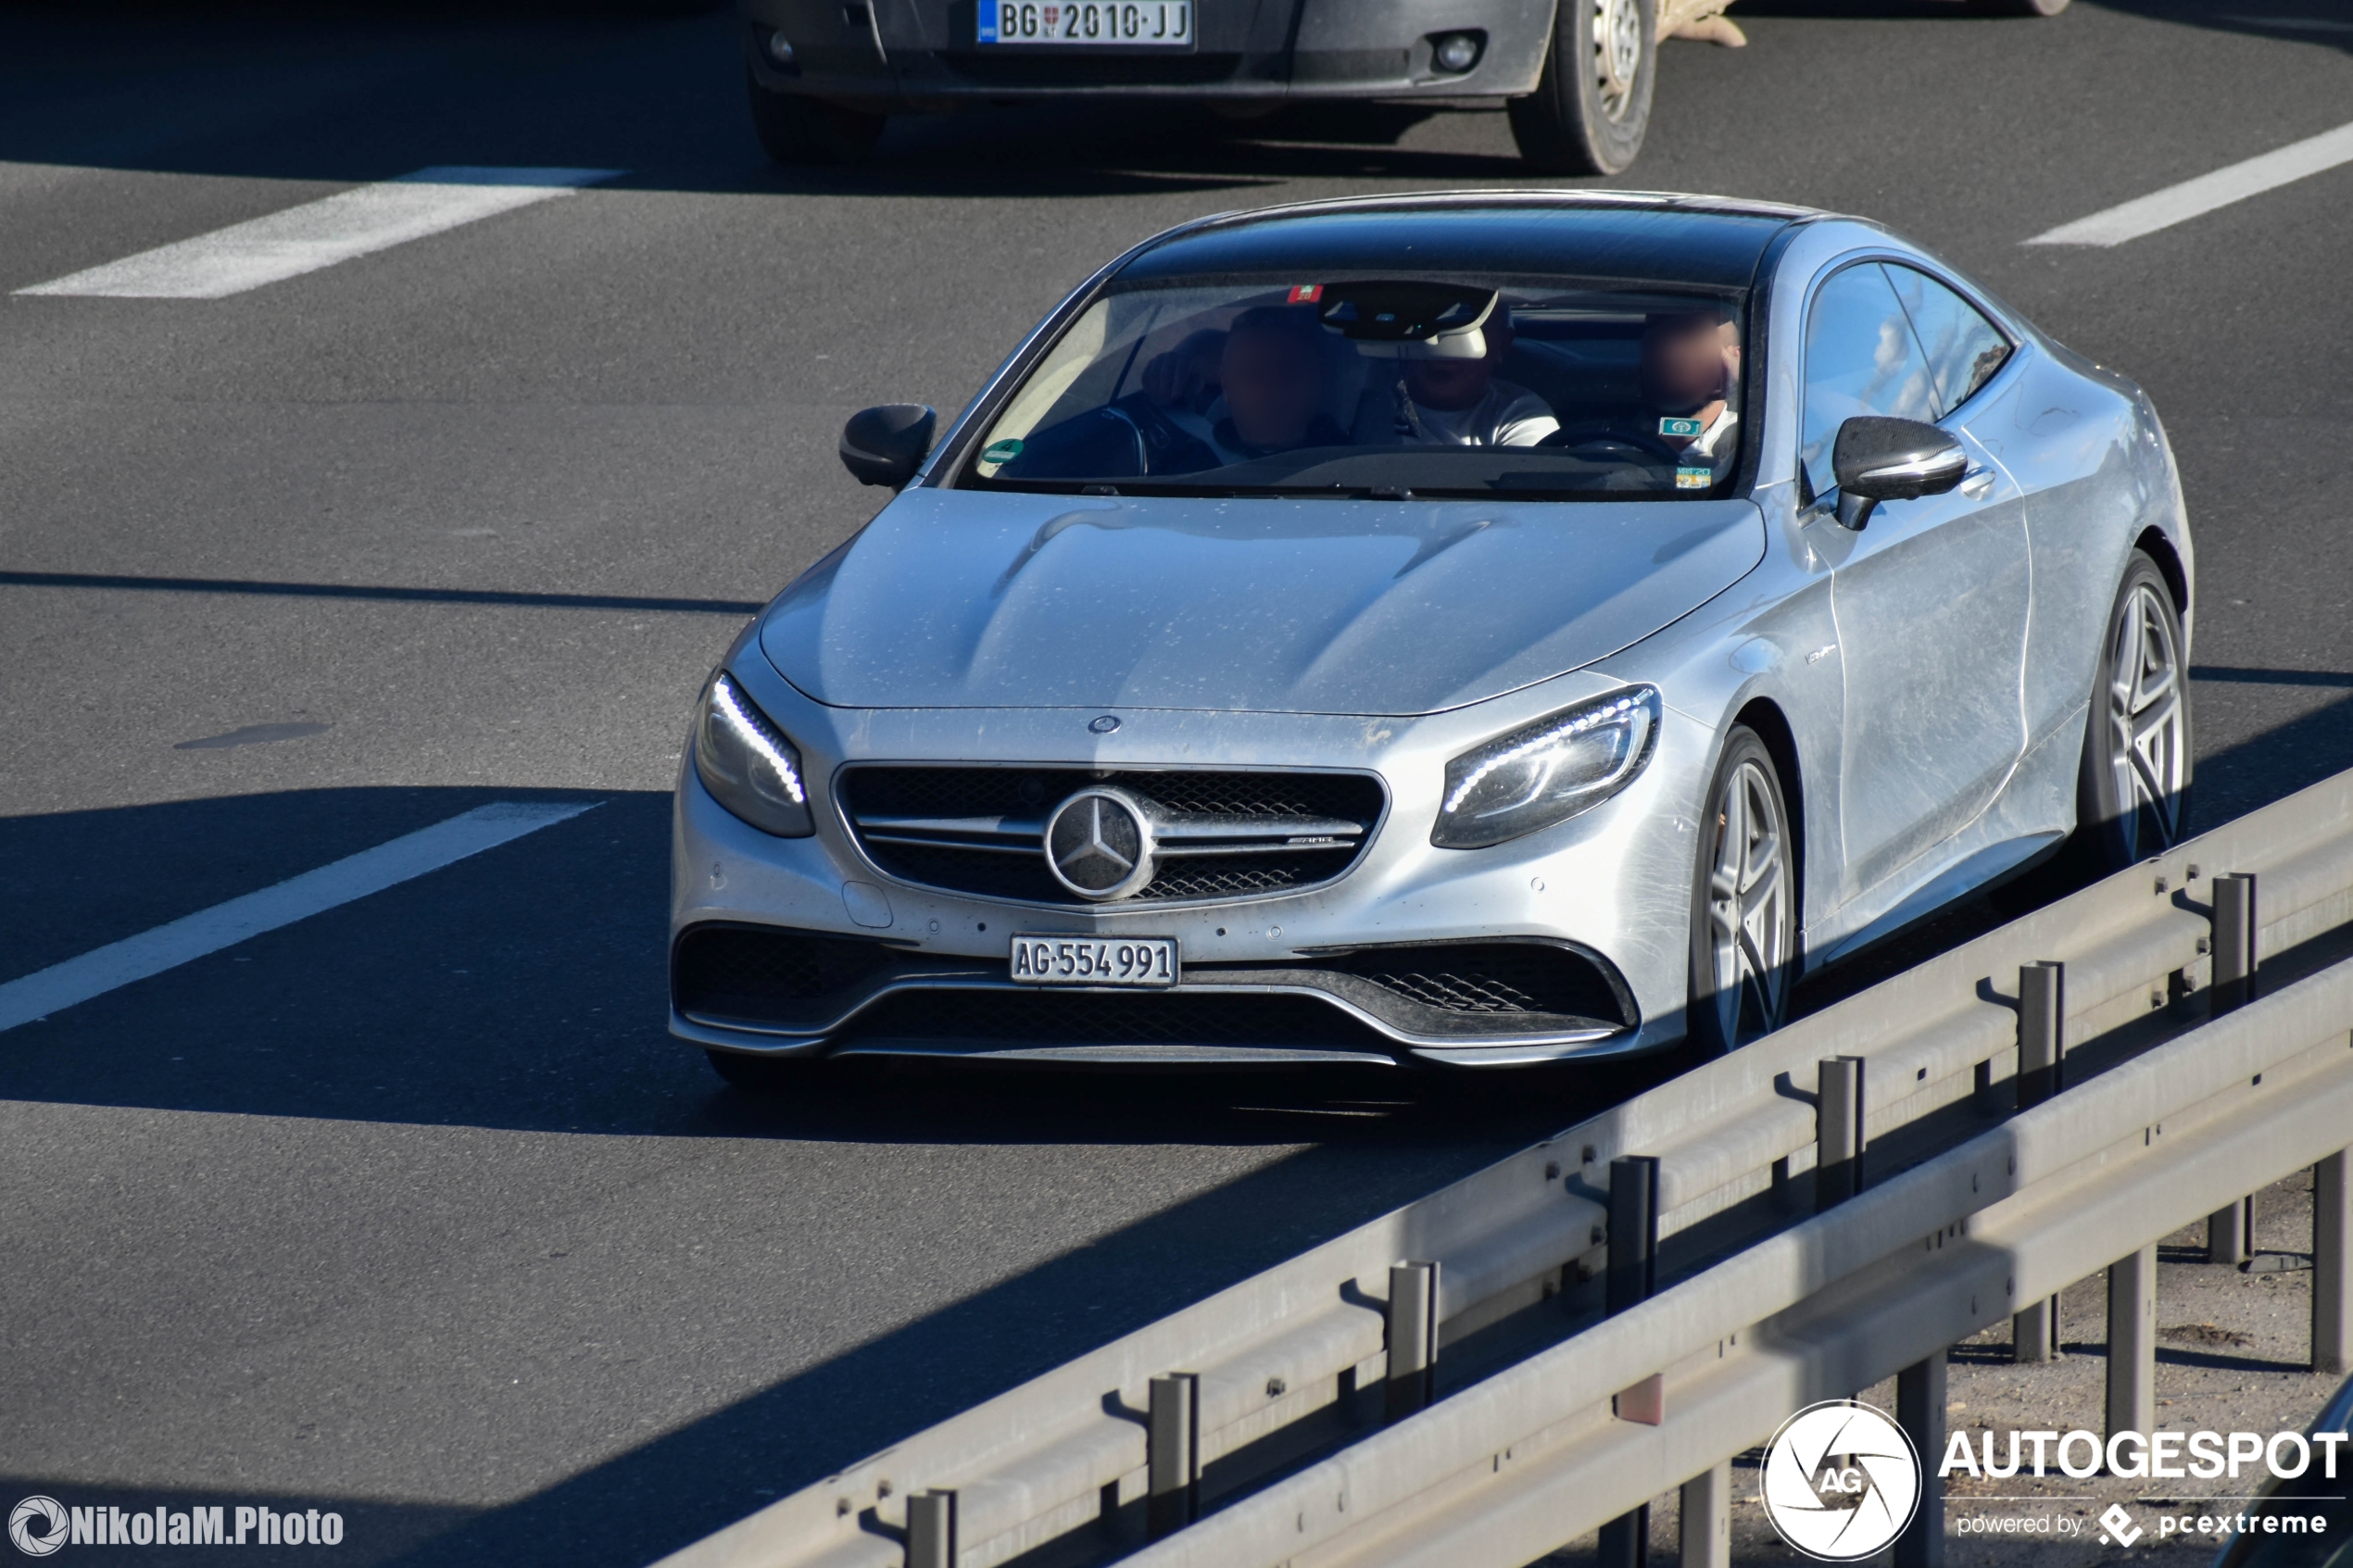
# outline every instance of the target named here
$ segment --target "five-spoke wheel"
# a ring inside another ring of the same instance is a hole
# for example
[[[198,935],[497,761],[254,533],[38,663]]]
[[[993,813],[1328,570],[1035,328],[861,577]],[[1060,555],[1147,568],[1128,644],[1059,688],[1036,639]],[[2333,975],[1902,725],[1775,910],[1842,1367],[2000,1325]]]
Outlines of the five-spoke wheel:
[[[2097,681],[2089,708],[2078,793],[2078,840],[2094,871],[2116,871],[2167,849],[2182,839],[2191,772],[2191,731],[2182,623],[2169,586],[2151,558],[2136,550],[2131,558],[2109,617]]]
[[[1759,736],[1743,725],[1731,730],[1707,797],[1709,810],[1703,820],[1693,900],[1691,965],[1691,1037],[1702,1049],[1731,1050],[1782,1024],[1796,968],[1798,909],[1794,846],[1779,771]]]

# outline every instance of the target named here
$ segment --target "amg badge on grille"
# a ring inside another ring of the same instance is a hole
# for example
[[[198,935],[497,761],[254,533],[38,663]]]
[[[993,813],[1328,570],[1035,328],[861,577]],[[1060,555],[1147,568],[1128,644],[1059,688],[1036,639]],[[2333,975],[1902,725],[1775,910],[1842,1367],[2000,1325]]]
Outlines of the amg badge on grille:
[[[1061,884],[1090,901],[1109,901],[1132,895],[1150,884],[1154,872],[1152,827],[1147,811],[1133,797],[1114,788],[1096,787],[1076,793],[1062,802],[1047,821],[1043,846],[1049,871]]]

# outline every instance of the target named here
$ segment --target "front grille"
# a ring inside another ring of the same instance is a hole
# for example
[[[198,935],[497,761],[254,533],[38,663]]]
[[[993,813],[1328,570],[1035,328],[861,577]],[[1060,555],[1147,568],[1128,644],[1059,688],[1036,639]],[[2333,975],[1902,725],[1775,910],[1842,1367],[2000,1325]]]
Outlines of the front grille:
[[[1386,796],[1378,780],[1364,774],[1239,771],[1130,770],[864,764],[844,770],[837,785],[841,805],[863,849],[881,870],[904,881],[981,897],[1069,907],[1088,907],[1048,872],[1042,847],[1046,818],[1063,799],[1090,785],[1116,786],[1150,809],[1162,842],[1155,876],[1130,899],[1151,901],[1232,898],[1285,892],[1330,881],[1354,863],[1383,809]]]
[[[681,1014],[723,1025],[829,1035],[837,1045],[875,1038],[1061,1045],[1294,1047],[1356,1051],[1383,1048],[1381,1034],[1344,1009],[1343,1002],[1404,1035],[1439,1041],[1597,1035],[1631,1027],[1638,1021],[1629,997],[1605,960],[1571,945],[1540,940],[1437,943],[1356,949],[1272,963],[1189,964],[1178,990],[1151,993],[1004,989],[1004,958],[926,953],[870,939],[780,928],[716,923],[690,928],[677,940],[672,959],[672,999]]]
[[[1032,993],[963,990],[900,992],[868,1008],[838,1039],[843,1044],[884,1039],[979,1042],[1043,1046],[1162,1046],[1292,1047],[1368,1052],[1386,1048],[1379,1035],[1339,1010],[1312,997],[1286,995],[1257,997],[1218,994],[1107,995],[1096,993]]]
[[[1345,971],[1421,1006],[1451,1013],[1480,1015],[1508,1028],[1516,1013],[1627,1022],[1626,1008],[1597,964],[1572,950],[1541,942],[1450,944],[1363,950],[1348,956],[1341,964]]]
[[[875,941],[775,929],[712,925],[692,928],[678,940],[672,960],[673,1002],[682,1013],[766,1022],[787,1022],[837,1010],[816,1005],[861,989],[897,967],[897,954]]]

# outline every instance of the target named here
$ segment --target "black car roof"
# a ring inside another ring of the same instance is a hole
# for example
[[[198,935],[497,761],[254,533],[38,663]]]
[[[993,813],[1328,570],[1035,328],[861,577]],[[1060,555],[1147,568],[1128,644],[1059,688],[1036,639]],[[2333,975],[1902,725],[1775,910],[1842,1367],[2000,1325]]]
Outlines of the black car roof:
[[[1464,194],[1305,204],[1214,219],[1180,228],[1148,245],[1119,270],[1121,282],[1233,274],[1290,276],[1310,283],[1327,272],[1395,270],[1572,276],[1716,288],[1746,288],[1768,245],[1789,225],[1818,216],[1808,209],[1703,197]]]

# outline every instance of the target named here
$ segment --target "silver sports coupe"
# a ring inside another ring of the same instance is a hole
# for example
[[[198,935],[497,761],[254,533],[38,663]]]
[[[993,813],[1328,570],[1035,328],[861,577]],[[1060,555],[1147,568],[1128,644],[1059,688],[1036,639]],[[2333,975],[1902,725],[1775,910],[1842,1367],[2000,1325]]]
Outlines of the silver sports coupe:
[[[2185,679],[2195,561],[2171,452],[2144,393],[2051,340],[1956,270],[1870,221],[1793,207],[1692,196],[1478,193],[1310,203],[1199,220],[1153,237],[1103,268],[1046,317],[935,445],[931,409],[893,404],[849,420],[840,454],[858,477],[899,492],[867,526],[798,578],[737,637],[704,690],[675,793],[672,1026],[736,1082],[773,1079],[789,1059],[885,1053],[1063,1061],[1515,1064],[1658,1048],[1731,1049],[1782,1022],[1796,978],[2061,849],[2095,867],[2125,864],[2180,836],[2191,752]]]

